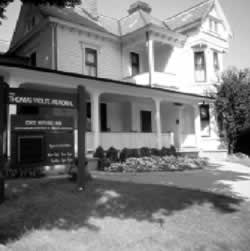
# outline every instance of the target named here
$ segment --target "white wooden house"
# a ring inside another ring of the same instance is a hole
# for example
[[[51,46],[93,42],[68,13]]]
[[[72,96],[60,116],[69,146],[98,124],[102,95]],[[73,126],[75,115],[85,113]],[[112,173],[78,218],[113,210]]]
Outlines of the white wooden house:
[[[22,6],[8,54],[24,57],[29,57],[32,66],[2,62],[0,66],[0,74],[13,87],[19,87],[56,90],[79,85],[85,85],[88,93],[88,107],[89,130],[87,134],[87,150],[93,150],[100,145],[105,149],[113,146],[119,149],[124,147],[135,148],[146,146],[158,148],[173,145],[181,152],[197,152],[202,155],[225,152],[218,131],[214,109],[214,100],[207,94],[215,91],[214,84],[220,84],[220,74],[223,70],[223,57],[229,48],[229,40],[232,35],[231,29],[219,2],[215,0],[207,0],[171,17],[161,20],[151,15],[151,7],[145,2],[137,1],[129,7],[127,16],[120,19],[116,19],[99,14],[97,6],[97,0],[84,0],[81,6],[61,9],[49,6],[35,6],[26,4]],[[67,114],[66,111],[40,109],[38,113],[45,114],[51,111],[54,115]],[[15,109],[11,109],[12,113],[16,113]]]

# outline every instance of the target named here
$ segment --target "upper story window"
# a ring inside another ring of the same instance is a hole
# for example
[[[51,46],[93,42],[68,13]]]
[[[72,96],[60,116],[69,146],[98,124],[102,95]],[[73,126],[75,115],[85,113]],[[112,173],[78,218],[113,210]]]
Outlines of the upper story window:
[[[217,51],[214,51],[213,54],[213,59],[214,71],[216,74],[219,70],[220,71],[219,56]]]
[[[206,80],[206,64],[205,55],[204,51],[197,51],[199,52],[194,52],[194,56],[195,72],[195,78],[196,82],[205,82]]]
[[[132,76],[139,74],[140,70],[139,54],[137,53],[132,52],[130,53],[131,67],[131,72]]]
[[[218,33],[218,29],[219,23],[218,21],[212,18],[210,18],[209,21],[209,29],[211,32]]]
[[[85,48],[85,74],[90,76],[97,77],[97,51],[95,49],[89,48]]]

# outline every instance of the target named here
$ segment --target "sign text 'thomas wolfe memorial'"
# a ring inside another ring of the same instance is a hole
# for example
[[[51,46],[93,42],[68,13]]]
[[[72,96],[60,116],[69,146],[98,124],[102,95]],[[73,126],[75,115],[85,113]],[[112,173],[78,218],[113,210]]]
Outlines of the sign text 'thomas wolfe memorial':
[[[48,106],[55,107],[68,108],[72,108],[72,109],[76,108],[77,104],[76,103],[76,95],[73,94],[63,93],[44,92],[44,91],[26,89],[16,88],[10,88],[9,95],[9,104],[31,105]]]

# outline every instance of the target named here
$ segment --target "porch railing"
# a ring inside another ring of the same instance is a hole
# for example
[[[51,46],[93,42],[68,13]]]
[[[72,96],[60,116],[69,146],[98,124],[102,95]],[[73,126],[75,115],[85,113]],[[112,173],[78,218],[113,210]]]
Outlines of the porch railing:
[[[137,148],[144,147],[157,148],[157,134],[155,133],[141,133],[119,132],[108,132],[106,133],[100,133],[100,145],[105,149],[107,149],[112,146],[118,149],[121,149],[126,147],[129,148]],[[169,147],[169,146],[174,144],[174,138],[173,133],[163,133],[162,136],[162,146]],[[87,133],[86,134],[86,148],[89,150],[95,150],[93,144],[93,133],[89,132]]]
[[[154,72],[153,75],[152,80],[153,84],[162,86],[170,88],[177,89],[179,88],[178,84],[179,82],[177,78],[177,75],[173,73],[163,72]],[[134,76],[124,78],[124,80],[140,85],[148,85],[149,83],[149,74],[148,72],[144,72]]]

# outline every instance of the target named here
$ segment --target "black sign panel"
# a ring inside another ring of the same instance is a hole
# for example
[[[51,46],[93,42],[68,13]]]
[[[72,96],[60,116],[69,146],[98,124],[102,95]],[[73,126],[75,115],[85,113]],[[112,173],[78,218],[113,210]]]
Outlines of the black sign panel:
[[[9,93],[9,104],[31,105],[48,106],[52,107],[69,108],[73,108],[71,109],[77,108],[77,101],[76,94],[63,93],[53,92],[49,92],[37,90],[33,90],[21,88],[10,88]]]
[[[71,132],[67,134],[62,134],[64,135],[56,134],[48,134],[46,137],[46,152],[47,156],[46,157],[46,161],[48,165],[66,164],[70,164],[74,162],[74,136]]]
[[[47,119],[47,118],[38,117],[32,116],[12,115],[11,118],[11,125],[12,131],[51,131],[49,130],[56,131],[71,131],[74,129],[73,124],[74,126],[74,122],[72,117],[55,117]]]
[[[44,135],[22,135],[18,137],[17,143],[18,147],[17,156],[19,165],[20,164],[28,164],[43,163],[45,160],[44,151],[44,147],[45,139]]]

